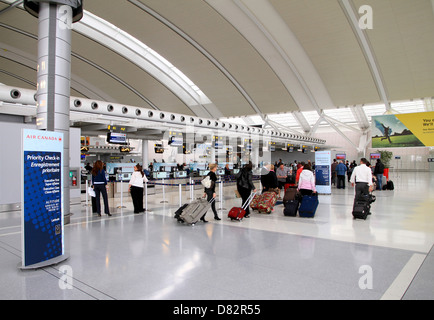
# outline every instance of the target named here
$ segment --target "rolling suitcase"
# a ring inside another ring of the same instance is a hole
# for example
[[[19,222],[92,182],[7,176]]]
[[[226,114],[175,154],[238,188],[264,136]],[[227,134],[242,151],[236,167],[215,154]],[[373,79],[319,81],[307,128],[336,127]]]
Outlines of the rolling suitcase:
[[[253,197],[253,198],[250,205],[250,208],[254,210],[257,210],[259,203],[261,200],[261,195],[257,194]]]
[[[352,214],[355,220],[356,219],[361,219],[366,220],[368,215],[370,214],[370,199],[371,199],[369,195],[364,195],[362,194],[357,197],[354,202]]]
[[[289,187],[290,188],[286,189],[283,199],[283,204],[285,204],[289,201],[291,200],[295,200],[297,196],[298,192],[298,190],[297,188]]]
[[[283,212],[284,216],[290,216],[294,217],[298,214],[297,213],[299,206],[300,203],[298,199],[293,199],[295,200],[290,200],[285,203]]]
[[[317,208],[319,204],[318,196],[316,195],[309,196],[305,194],[302,198],[301,203],[299,209],[299,216],[301,217],[310,218],[314,218]]]
[[[284,190],[285,194],[287,190],[289,188],[297,188],[297,185],[293,183],[293,184],[286,183],[284,186]]]
[[[261,200],[258,205],[258,209],[259,213],[264,213],[271,214],[272,211],[277,201],[278,197],[276,193],[272,191],[273,192],[266,192],[262,194]]]
[[[184,222],[193,225],[195,225],[200,219],[210,208],[212,203],[212,202],[216,200],[214,198],[210,200],[212,201],[207,202],[206,198],[201,198],[187,205],[179,216],[178,221],[180,222]]]
[[[175,212],[174,217],[176,219],[178,219],[178,222],[181,218],[180,217],[185,208],[190,204],[185,204],[183,205]]]
[[[232,221],[235,220],[241,221],[244,217],[246,212],[246,208],[250,205],[256,194],[254,193],[252,193],[245,203],[244,203],[242,207],[234,207],[229,211],[228,216]]]

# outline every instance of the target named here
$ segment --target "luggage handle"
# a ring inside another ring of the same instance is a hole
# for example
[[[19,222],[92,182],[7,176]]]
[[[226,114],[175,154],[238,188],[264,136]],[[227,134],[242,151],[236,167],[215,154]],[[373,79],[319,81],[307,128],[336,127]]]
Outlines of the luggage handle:
[[[215,200],[215,198],[213,198],[209,201],[207,202],[210,204],[212,204]],[[202,197],[200,198],[196,198],[199,199],[204,199],[207,197]]]
[[[253,199],[256,194],[256,192],[252,193],[251,194],[247,200],[246,201],[246,202],[242,207],[243,210],[246,210],[248,206],[249,206]]]

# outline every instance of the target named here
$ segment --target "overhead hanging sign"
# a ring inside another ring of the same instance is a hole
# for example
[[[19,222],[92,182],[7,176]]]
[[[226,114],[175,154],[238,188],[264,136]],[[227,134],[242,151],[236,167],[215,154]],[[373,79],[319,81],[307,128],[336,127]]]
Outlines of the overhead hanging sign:
[[[414,147],[430,147],[434,146],[434,112],[425,112],[421,113],[400,114],[376,116],[372,117],[372,148]]]
[[[23,129],[22,136],[22,253],[22,268],[40,267],[52,264],[51,260],[64,256],[64,227],[63,214],[64,210],[63,197],[63,152],[64,146],[63,133]]]
[[[315,154],[315,171],[316,185],[316,189],[319,194],[331,194],[331,151],[316,151]]]

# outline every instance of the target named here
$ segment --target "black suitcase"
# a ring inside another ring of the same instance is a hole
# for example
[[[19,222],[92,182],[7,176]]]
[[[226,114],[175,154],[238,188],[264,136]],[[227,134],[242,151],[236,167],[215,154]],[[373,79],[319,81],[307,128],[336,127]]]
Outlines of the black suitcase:
[[[293,200],[289,200],[285,203],[283,213],[286,216],[290,216],[295,217],[297,214],[298,209],[300,204],[299,200],[295,199]]]
[[[289,187],[290,188],[286,189],[283,199],[283,204],[285,204],[289,201],[298,199],[297,198],[298,192],[297,188],[293,188]]]
[[[371,209],[370,202],[370,196],[368,195],[360,195],[355,199],[352,212],[354,219],[361,219],[366,220],[368,215],[370,214],[370,207]]]

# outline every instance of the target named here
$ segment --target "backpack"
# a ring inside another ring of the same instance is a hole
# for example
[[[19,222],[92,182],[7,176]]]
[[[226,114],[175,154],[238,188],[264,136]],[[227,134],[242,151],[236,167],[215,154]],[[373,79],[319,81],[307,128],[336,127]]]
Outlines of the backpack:
[[[387,184],[383,186],[383,190],[394,190],[394,185],[393,181],[389,180],[388,182],[387,180]]]
[[[394,185],[393,181],[389,180],[387,183],[387,189],[390,190],[394,190]]]

